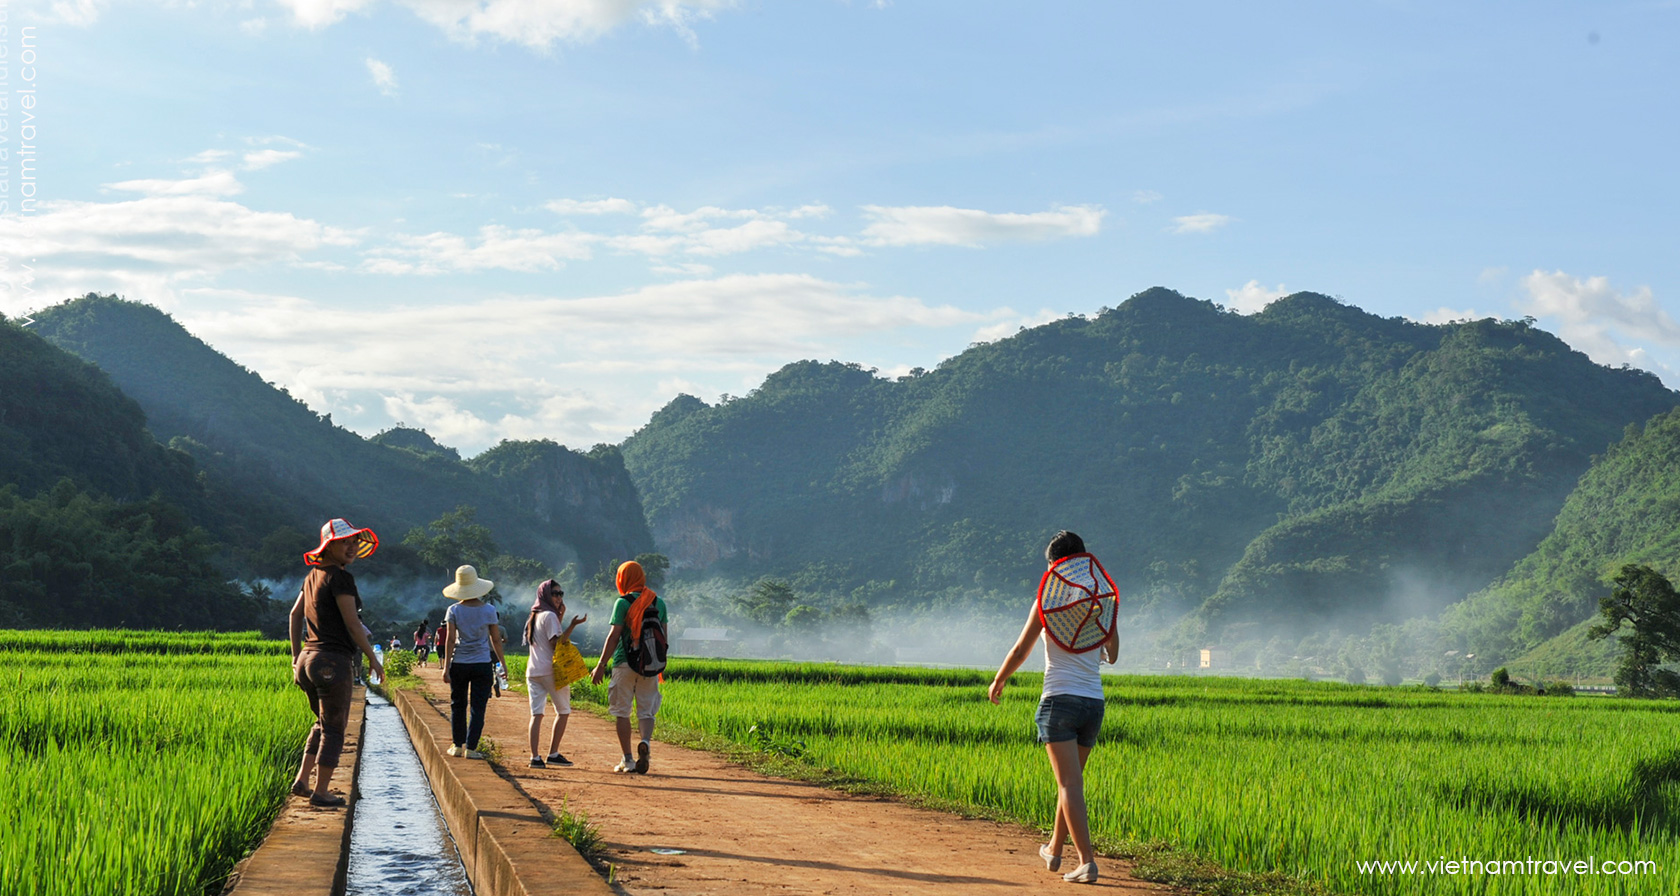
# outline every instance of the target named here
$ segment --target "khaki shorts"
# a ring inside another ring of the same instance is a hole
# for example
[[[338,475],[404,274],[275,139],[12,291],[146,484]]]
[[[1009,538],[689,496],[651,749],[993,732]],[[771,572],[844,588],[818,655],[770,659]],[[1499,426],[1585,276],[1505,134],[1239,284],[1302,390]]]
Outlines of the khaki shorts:
[[[558,714],[566,715],[571,713],[570,696],[570,684],[557,689],[554,685],[554,676],[550,674],[541,676],[527,676],[526,680],[530,706],[530,715],[539,716],[544,714],[546,701],[552,700]]]
[[[658,676],[643,676],[623,665],[615,665],[611,670],[611,678],[609,688],[609,714],[616,718],[629,718],[631,714],[631,704],[634,697],[638,719],[653,719],[657,712],[661,698],[658,686]]]

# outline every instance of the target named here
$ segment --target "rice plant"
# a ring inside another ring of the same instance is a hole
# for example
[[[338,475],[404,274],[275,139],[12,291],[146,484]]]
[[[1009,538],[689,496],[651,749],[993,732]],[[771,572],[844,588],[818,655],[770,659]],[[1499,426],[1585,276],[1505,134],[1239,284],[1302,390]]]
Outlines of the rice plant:
[[[1110,845],[1163,840],[1241,872],[1277,871],[1349,894],[1435,894],[1672,893],[1680,891],[1680,748],[1673,735],[1680,705],[1645,701],[1500,697],[1308,682],[1176,677],[1110,677],[1102,740],[1087,771],[1086,789],[1095,836]],[[805,761],[921,796],[975,806],[1047,829],[1051,823],[1055,789],[1033,723],[1040,677],[1018,674],[998,707],[985,700],[989,672],[914,670],[684,659],[666,678],[662,718],[751,746],[756,726],[805,745]],[[1414,870],[1361,868],[1359,862],[1416,861]],[[1594,872],[1560,871],[1558,863],[1590,862]]]
[[[0,632],[0,782],[0,831],[0,893],[61,894],[200,894],[217,891],[234,864],[262,838],[284,800],[304,736],[313,719],[302,696],[291,683],[287,645],[247,635],[133,632]]]

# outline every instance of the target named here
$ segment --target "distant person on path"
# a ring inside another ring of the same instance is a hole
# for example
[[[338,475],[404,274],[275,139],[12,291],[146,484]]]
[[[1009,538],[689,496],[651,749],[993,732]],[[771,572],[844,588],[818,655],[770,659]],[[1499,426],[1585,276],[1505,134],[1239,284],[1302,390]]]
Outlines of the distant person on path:
[[[331,808],[345,805],[345,797],[329,792],[329,785],[341,756],[353,694],[352,682],[357,655],[366,656],[374,675],[383,676],[383,669],[359,617],[362,603],[353,578],[346,568],[352,561],[374,554],[379,542],[372,529],[357,529],[342,519],[332,519],[322,526],[320,546],[303,557],[310,569],[290,614],[289,630],[294,682],[308,695],[310,707],[318,720],[310,731],[298,773],[292,785],[292,794],[309,797],[311,805]]]
[[[393,652],[401,649],[400,637],[393,636],[390,641],[388,649]]]
[[[623,755],[614,772],[646,774],[650,760],[650,743],[661,698],[658,673],[662,670],[665,658],[662,643],[657,658],[658,669],[646,668],[641,672],[633,669],[629,654],[644,642],[644,635],[655,636],[662,642],[669,627],[665,602],[646,583],[644,570],[638,562],[628,560],[617,570],[616,585],[620,596],[615,602],[611,618],[612,627],[604,643],[601,656],[591,675],[592,683],[600,684],[610,668],[609,713],[613,716]],[[631,756],[630,719],[632,700],[637,713],[640,738],[635,758]],[[655,623],[659,628],[650,630],[648,626]]]
[[[455,582],[443,589],[444,596],[458,602],[448,608],[439,644],[443,681],[451,687],[452,745],[447,754],[472,759],[487,758],[477,748],[484,725],[485,712],[494,680],[493,664],[502,656],[502,638],[496,609],[482,600],[494,587],[494,581],[479,578],[473,566],[463,565],[456,570]]]
[[[1065,839],[1071,834],[1081,865],[1063,876],[1067,882],[1092,883],[1098,876],[1083,789],[1084,769],[1100,729],[1105,707],[1100,668],[1101,657],[1115,663],[1119,645],[1116,625],[1118,594],[1111,580],[1077,535],[1066,530],[1057,533],[1046,548],[1047,569],[1028,619],[1018,639],[1005,658],[987,692],[992,703],[997,704],[1007,682],[1026,660],[1036,641],[1043,639],[1046,658],[1043,692],[1036,717],[1040,742],[1045,744],[1059,792],[1051,842],[1038,850],[1049,871],[1060,870]]]
[[[430,644],[428,638],[428,633],[427,621],[423,620],[413,634],[414,645],[419,665],[423,666],[427,665],[430,649]]]
[[[573,617],[569,626],[562,632],[560,625],[565,612],[564,593],[557,581],[550,579],[540,585],[524,630],[524,639],[530,650],[525,673],[531,713],[529,726],[530,768],[543,768],[549,765],[570,766],[574,764],[558,751],[571,711],[569,681],[564,684],[557,683],[554,662],[556,647],[569,643],[573,631],[588,619],[586,615]],[[554,705],[557,715],[553,725],[546,759],[539,749],[540,730],[546,702]]]

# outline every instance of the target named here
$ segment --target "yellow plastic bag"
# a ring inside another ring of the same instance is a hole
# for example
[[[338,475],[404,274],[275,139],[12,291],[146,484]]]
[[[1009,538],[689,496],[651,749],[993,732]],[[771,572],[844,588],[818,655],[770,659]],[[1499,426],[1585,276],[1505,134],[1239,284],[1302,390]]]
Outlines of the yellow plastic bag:
[[[557,688],[567,686],[588,676],[589,671],[579,649],[567,639],[561,639],[556,644],[552,661],[554,672],[554,681]]]

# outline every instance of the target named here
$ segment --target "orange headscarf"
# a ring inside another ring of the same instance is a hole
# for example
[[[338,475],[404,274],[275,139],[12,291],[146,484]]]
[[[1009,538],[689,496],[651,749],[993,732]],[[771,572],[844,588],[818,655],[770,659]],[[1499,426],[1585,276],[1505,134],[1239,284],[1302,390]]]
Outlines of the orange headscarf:
[[[635,561],[626,561],[619,566],[616,575],[616,586],[620,595],[626,596],[639,590],[640,594],[632,603],[627,614],[627,621],[629,625],[632,640],[639,640],[644,614],[653,603],[657,595],[651,588],[646,587],[644,569]]]

